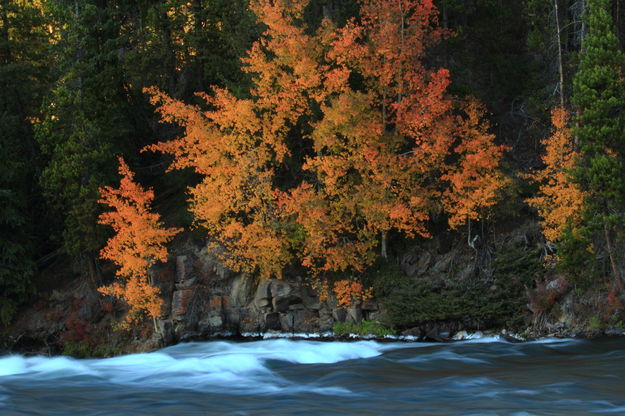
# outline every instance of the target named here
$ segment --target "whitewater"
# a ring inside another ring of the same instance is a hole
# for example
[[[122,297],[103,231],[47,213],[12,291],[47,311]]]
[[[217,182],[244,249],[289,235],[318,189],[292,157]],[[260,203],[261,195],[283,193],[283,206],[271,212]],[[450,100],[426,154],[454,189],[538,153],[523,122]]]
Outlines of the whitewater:
[[[554,339],[522,343],[510,343],[495,337],[450,343],[381,342],[373,341],[333,342],[305,340],[273,339],[247,342],[213,341],[181,344],[150,353],[136,354],[103,359],[75,359],[68,357],[29,357],[14,355],[0,357],[0,415],[359,415],[552,415],[625,414],[625,339],[594,340]]]

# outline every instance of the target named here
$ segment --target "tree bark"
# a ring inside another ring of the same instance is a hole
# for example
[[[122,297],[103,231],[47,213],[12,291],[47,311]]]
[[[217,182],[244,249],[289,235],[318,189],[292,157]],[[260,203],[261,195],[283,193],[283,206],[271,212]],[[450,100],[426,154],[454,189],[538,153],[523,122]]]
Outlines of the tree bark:
[[[609,229],[607,224],[604,224],[604,234],[612,271],[614,287],[621,294],[623,290],[623,285],[621,279],[613,252],[613,247],[610,229]]]
[[[384,260],[388,260],[387,245],[388,232],[384,231],[382,234],[381,239],[381,256]]]
[[[554,8],[556,25],[557,35],[556,39],[558,50],[559,79],[560,107],[564,109],[565,108],[564,89],[564,83],[563,60],[562,52],[561,35],[561,30],[559,18],[558,0],[554,0]]]

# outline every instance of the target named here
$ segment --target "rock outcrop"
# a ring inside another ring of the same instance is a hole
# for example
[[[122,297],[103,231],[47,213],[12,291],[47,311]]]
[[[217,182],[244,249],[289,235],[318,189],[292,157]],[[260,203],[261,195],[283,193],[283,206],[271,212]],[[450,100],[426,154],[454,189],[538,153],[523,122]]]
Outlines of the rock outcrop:
[[[371,301],[346,309],[338,307],[334,297],[321,301],[311,288],[307,286],[299,276],[260,280],[247,274],[233,273],[222,266],[213,253],[189,244],[180,251],[173,262],[176,270],[172,281],[160,280],[159,285],[169,301],[166,306],[167,312],[160,325],[164,342],[169,343],[182,340],[201,339],[217,335],[258,334],[268,332],[299,333],[321,333],[331,330],[336,321],[346,321],[359,323],[364,319],[376,319],[380,314],[377,302]],[[166,273],[157,274],[166,277]]]

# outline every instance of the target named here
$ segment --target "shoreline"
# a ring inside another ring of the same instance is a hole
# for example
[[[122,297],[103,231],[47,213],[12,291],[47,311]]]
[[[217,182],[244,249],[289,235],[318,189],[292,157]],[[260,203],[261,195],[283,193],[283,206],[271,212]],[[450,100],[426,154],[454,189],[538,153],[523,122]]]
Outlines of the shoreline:
[[[222,332],[208,335],[192,334],[187,334],[176,342],[158,347],[111,355],[92,355],[81,357],[59,353],[47,353],[40,349],[5,349],[0,351],[0,357],[16,355],[29,356],[68,357],[75,359],[95,359],[154,352],[166,348],[181,344],[195,342],[216,342],[220,341],[235,342],[250,342],[274,340],[330,342],[348,342],[371,341],[386,343],[449,344],[465,342],[498,342],[510,344],[520,344],[540,341],[569,339],[582,340],[598,340],[625,337],[625,330],[614,328],[609,329],[591,335],[570,333],[566,334],[548,334],[524,336],[506,331],[478,331],[472,332],[460,331],[452,337],[437,340],[409,335],[387,335],[383,336],[351,334],[347,335],[336,335],[332,332],[316,333],[286,333],[282,332],[244,333]]]

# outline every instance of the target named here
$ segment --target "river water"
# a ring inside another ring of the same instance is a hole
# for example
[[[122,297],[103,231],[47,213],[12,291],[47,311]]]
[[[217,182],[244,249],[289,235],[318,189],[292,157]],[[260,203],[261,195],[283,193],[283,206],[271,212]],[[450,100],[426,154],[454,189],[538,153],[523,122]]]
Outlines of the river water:
[[[86,359],[10,356],[0,357],[0,415],[307,415],[575,415],[606,414],[625,415],[625,339],[593,340],[551,340],[514,344],[493,337],[447,344],[411,343],[381,343],[373,341],[335,342],[296,341],[281,339],[246,342],[227,342],[219,341],[181,344],[151,353],[130,355],[106,359]]]

